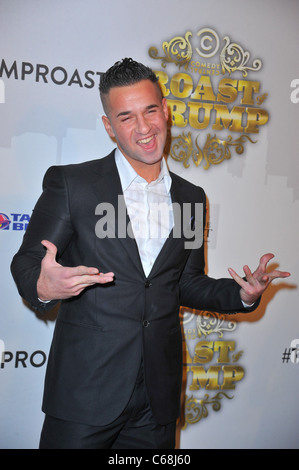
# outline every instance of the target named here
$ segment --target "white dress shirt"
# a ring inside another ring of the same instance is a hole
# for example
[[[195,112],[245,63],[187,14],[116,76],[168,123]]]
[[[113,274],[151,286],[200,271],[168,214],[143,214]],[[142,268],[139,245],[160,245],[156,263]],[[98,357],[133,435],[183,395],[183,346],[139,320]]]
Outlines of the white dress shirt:
[[[145,275],[148,276],[156,259],[168,236],[173,227],[173,217],[172,202],[170,192],[171,182],[171,178],[164,158],[162,158],[161,165],[161,170],[159,176],[156,180],[149,183],[136,173],[136,172],[119,150],[118,148],[115,153],[115,159],[120,178],[125,201],[133,232],[138,248]]]

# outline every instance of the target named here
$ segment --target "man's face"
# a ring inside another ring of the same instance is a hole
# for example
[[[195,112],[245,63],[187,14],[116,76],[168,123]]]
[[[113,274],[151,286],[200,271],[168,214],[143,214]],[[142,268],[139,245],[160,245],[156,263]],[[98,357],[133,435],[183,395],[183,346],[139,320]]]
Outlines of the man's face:
[[[143,174],[144,178],[147,173],[152,174],[154,170],[160,168],[160,162],[162,157],[167,135],[167,128],[168,112],[166,99],[162,98],[156,85],[149,80],[144,80],[132,85],[112,88],[109,93],[107,99],[107,117],[103,115],[103,122],[110,137],[115,139],[120,150],[139,174]]]

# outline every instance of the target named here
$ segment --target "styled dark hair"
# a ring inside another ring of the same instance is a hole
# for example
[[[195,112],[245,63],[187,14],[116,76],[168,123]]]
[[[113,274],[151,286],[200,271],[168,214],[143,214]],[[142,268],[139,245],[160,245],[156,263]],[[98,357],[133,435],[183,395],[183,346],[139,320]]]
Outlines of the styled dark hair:
[[[162,97],[161,89],[158,83],[158,78],[152,70],[152,69],[130,58],[126,58],[117,62],[104,73],[101,74],[99,87],[101,100],[104,108],[106,112],[106,98],[111,88],[132,85],[143,80],[149,80],[157,84],[157,87],[160,91]]]

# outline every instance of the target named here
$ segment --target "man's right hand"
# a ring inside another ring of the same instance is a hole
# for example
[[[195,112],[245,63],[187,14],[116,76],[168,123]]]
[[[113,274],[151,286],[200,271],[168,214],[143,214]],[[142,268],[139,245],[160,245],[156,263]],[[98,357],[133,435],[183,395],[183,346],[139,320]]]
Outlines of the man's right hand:
[[[80,294],[85,288],[95,284],[104,284],[113,282],[114,278],[114,273],[100,273],[98,269],[93,267],[80,266],[74,267],[64,267],[56,262],[57,249],[55,245],[49,241],[44,240],[41,242],[47,250],[41,264],[41,270],[37,285],[37,290],[38,298],[43,301],[58,300],[66,299]]]

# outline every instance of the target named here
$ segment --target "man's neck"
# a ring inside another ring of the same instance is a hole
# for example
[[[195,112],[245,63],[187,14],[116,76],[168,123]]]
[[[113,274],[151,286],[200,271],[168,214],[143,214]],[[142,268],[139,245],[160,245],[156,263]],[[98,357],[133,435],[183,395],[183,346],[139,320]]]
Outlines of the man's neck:
[[[143,162],[138,161],[129,157],[125,156],[125,157],[139,176],[140,176],[149,183],[156,180],[159,176],[161,169],[161,161],[163,157],[158,161],[155,163],[151,164],[147,164]]]

